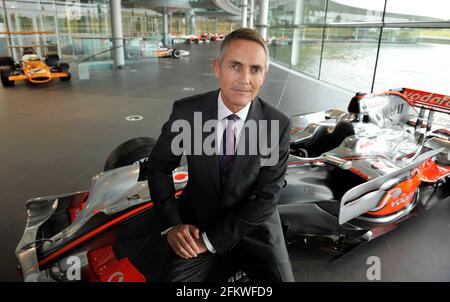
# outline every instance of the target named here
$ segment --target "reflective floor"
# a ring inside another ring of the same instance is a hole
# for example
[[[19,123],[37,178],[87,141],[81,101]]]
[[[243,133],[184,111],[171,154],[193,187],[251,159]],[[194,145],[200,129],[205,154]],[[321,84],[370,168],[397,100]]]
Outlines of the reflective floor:
[[[173,100],[218,88],[217,83],[211,72],[210,62],[217,52],[217,44],[185,46],[191,50],[191,57],[179,59],[147,59],[142,62],[130,62],[124,71],[100,70],[90,72],[91,80],[78,81],[75,75],[72,82],[68,83],[55,80],[48,84],[38,86],[21,83],[10,89],[0,88],[0,210],[2,215],[0,221],[0,281],[13,281],[20,280],[16,273],[14,250],[22,234],[25,221],[25,201],[30,198],[88,189],[93,175],[101,171],[105,160],[114,147],[128,139],[140,136],[157,136],[162,125],[168,117]],[[330,251],[306,246],[304,242],[297,242],[290,246],[290,253],[297,281],[367,281],[368,257],[377,256],[381,261],[381,281],[450,281],[450,200],[404,223],[398,229],[359,248],[334,262],[328,262],[332,255]],[[284,71],[273,67],[261,96],[268,102],[278,105],[287,75]],[[343,105],[325,101],[315,105],[325,109]],[[140,115],[145,118],[141,121],[126,121],[126,116]],[[311,107],[299,105],[296,111],[311,112]],[[285,110],[289,115],[294,112]]]

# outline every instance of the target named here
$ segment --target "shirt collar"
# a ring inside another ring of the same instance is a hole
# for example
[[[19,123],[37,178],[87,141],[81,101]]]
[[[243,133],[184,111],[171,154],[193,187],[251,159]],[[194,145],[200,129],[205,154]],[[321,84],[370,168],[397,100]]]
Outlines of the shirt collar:
[[[230,115],[234,113],[228,109],[223,102],[223,100],[221,96],[221,90],[218,95],[218,120],[220,121],[226,118]],[[246,119],[251,105],[250,101],[248,104],[239,111],[235,113],[240,119],[241,120],[245,122]]]

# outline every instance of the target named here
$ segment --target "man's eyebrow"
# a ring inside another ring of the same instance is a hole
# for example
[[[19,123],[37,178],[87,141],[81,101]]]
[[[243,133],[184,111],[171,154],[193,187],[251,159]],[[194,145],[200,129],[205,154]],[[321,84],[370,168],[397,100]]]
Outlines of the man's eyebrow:
[[[232,60],[228,63],[242,66],[244,65],[240,62],[235,60]]]
[[[240,65],[238,66],[243,66],[245,65],[241,62],[236,60],[232,60],[228,62],[230,63],[228,64]],[[263,65],[257,64],[253,64],[255,65],[250,65],[250,68],[253,69],[263,69]]]

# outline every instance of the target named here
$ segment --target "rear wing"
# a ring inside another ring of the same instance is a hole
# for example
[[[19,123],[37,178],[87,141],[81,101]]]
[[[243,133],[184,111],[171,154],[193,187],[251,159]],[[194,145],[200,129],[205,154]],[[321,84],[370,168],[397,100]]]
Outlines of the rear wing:
[[[414,107],[423,108],[427,110],[431,110],[443,113],[450,114],[450,96],[422,91],[408,88],[403,88],[397,92],[399,92],[406,97],[407,101]]]

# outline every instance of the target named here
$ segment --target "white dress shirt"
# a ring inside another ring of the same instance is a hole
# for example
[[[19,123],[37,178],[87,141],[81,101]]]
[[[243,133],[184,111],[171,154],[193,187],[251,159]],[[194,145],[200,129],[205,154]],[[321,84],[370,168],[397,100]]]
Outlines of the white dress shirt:
[[[221,96],[221,91],[218,96],[218,116],[217,121],[218,119],[217,132],[217,140],[218,146],[222,146],[223,132],[225,131],[227,123],[227,117],[233,113],[233,112],[226,107]],[[231,128],[234,130],[235,137],[235,141],[238,142],[239,136],[241,131],[243,127],[249,111],[251,105],[251,101],[239,111],[234,113],[234,114],[238,116],[240,120],[236,120]],[[237,143],[235,145],[235,152],[237,149]]]

